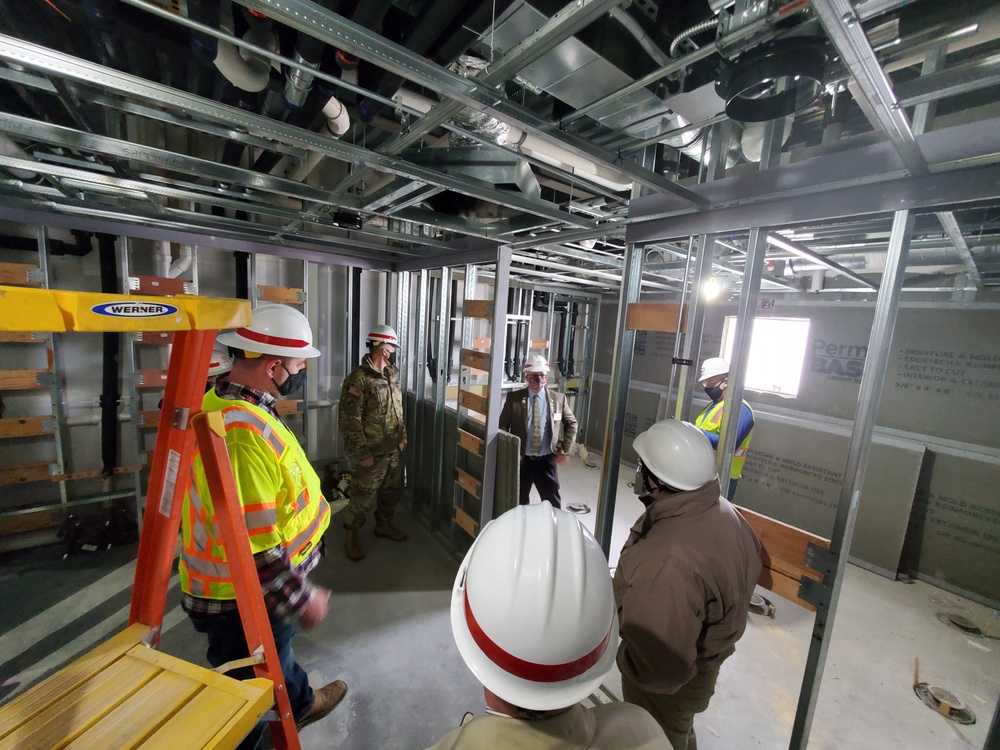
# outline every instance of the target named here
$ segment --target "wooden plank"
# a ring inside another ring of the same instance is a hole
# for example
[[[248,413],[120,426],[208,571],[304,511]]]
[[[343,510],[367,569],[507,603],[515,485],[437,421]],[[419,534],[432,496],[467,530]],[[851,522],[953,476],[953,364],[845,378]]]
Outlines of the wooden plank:
[[[0,439],[48,435],[53,434],[53,417],[49,416],[6,418],[0,420]]]
[[[138,417],[137,426],[140,428],[157,428],[161,417],[161,410],[143,410],[138,413]]]
[[[678,323],[681,319],[681,305],[674,303],[629,303],[627,311],[626,328],[633,330],[664,332],[678,332]]]
[[[823,548],[830,548],[828,540],[745,508],[739,507],[740,512],[754,531],[761,543],[763,568],[758,584],[783,596],[810,610],[815,610],[812,606],[798,597],[799,585],[803,576],[821,581],[822,575],[805,564],[807,549],[810,543]]]
[[[259,299],[262,301],[275,302],[287,304],[302,304],[304,301],[304,293],[303,289],[277,286],[271,286],[259,285],[257,288],[260,294]]]
[[[459,436],[458,444],[467,451],[477,456],[482,457],[482,448],[484,441],[473,434],[459,428],[458,430]]]
[[[40,375],[50,374],[48,370],[0,370],[0,391],[9,390],[20,390],[33,389],[45,387],[37,382]]]
[[[458,395],[458,405],[484,415],[487,414],[489,400],[485,397],[465,390],[460,389]]]
[[[164,388],[166,384],[167,376],[166,370],[135,370],[135,379],[136,387],[141,388]]]
[[[464,317],[489,319],[493,318],[494,304],[493,300],[479,300],[471,299],[465,301],[464,310]]]
[[[280,399],[275,402],[275,409],[279,415],[292,415],[300,413],[300,406],[303,400],[299,399],[296,400]]]
[[[40,461],[10,466],[0,467],[0,486],[14,485],[37,481],[50,480],[50,461]]]
[[[478,369],[480,371],[488,371],[490,367],[491,357],[489,353],[472,350],[473,349],[461,349],[461,356],[460,361],[462,366]]]
[[[173,332],[167,331],[145,331],[143,332],[137,332],[134,336],[134,343],[141,345],[164,345],[172,343]]]
[[[481,482],[469,473],[459,468],[455,468],[455,481],[463,490],[480,500],[480,488]]]
[[[455,523],[473,538],[477,537],[478,529],[478,525],[472,517],[460,508],[456,506],[455,509]]]
[[[206,688],[197,697],[171,716],[142,746],[142,750],[176,750],[178,737],[184,736],[185,747],[192,748],[235,746],[235,743],[223,745],[214,740],[219,733],[245,706],[245,701],[212,688]]]
[[[179,278],[170,278],[147,275],[136,275],[129,277],[131,291],[143,294],[162,296],[173,296],[186,294],[185,285],[191,283]]]
[[[29,273],[33,271],[40,272],[39,265],[8,262],[0,262],[0,284],[37,287],[41,287],[41,280],[37,281],[29,279]]]
[[[549,346],[549,339],[530,339],[530,349],[537,350],[547,350]]]
[[[0,517],[0,536],[10,536],[22,533],[60,527],[66,515],[60,508],[48,508],[40,510],[15,514]]]
[[[69,481],[102,477],[106,475],[105,469],[101,469],[85,470],[71,473],[49,476],[50,480],[55,481]],[[117,475],[142,471],[146,469],[148,465],[142,464],[115,467],[111,470],[111,474]]]
[[[31,332],[18,331],[14,332],[0,331],[0,343],[47,343],[49,339],[48,334]]]
[[[122,657],[148,634],[150,627],[140,624],[135,624],[107,640],[29,690],[17,696],[0,708],[0,738],[7,738],[11,732],[73,691]]]
[[[488,337],[480,337],[476,338],[473,338],[473,343],[472,345],[474,349],[482,349],[489,350],[491,347],[491,339]]]

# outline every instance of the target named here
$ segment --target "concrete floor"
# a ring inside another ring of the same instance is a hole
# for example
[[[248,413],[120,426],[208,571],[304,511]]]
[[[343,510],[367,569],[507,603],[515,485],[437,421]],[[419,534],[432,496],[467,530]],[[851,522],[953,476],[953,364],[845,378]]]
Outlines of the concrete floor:
[[[400,544],[372,537],[370,522],[362,534],[371,554],[360,563],[349,563],[339,552],[344,533],[335,522],[328,537],[331,553],[314,575],[317,582],[332,589],[330,616],[313,632],[296,637],[297,656],[317,685],[340,677],[349,683],[348,697],[331,716],[303,731],[304,750],[420,750],[458,724],[465,711],[482,712],[482,690],[461,661],[451,637],[447,605],[457,563],[420,524],[401,512],[400,525],[411,531],[411,540]],[[905,585],[851,566],[844,588],[809,746],[812,750],[982,749],[1000,689],[1000,640],[973,638],[938,621],[938,612],[958,612],[1000,636],[1000,624],[991,610],[923,583]],[[59,546],[4,555],[0,574],[0,674],[0,701],[12,696],[121,628],[126,618],[135,546],[62,560]],[[725,663],[711,708],[695,721],[701,750],[781,749],[787,747],[812,627],[813,615],[764,591],[778,606],[774,619],[753,616],[735,655]],[[980,721],[968,727],[951,723],[924,706],[912,693],[913,658],[920,656],[921,678],[950,690],[969,704]],[[201,664],[205,645],[180,610],[176,579],[168,600],[163,650]],[[565,502],[595,503],[600,472],[574,460],[561,471]],[[642,507],[625,483],[633,473],[623,466],[613,537],[612,563]],[[620,694],[619,676],[612,672],[600,701]],[[593,512],[580,518],[592,527]]]

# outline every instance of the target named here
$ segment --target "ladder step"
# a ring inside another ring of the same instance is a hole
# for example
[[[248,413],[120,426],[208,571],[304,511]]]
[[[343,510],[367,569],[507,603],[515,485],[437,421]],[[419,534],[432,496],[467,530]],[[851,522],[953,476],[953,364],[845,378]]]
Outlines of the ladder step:
[[[0,486],[13,485],[39,481],[49,481],[52,477],[51,469],[52,465],[49,461],[40,461],[7,466],[0,468]]]
[[[488,372],[491,364],[491,356],[487,353],[463,348],[461,351],[461,365],[483,372]]]
[[[464,490],[477,499],[481,499],[480,492],[481,481],[469,473],[464,470],[459,468],[455,468],[455,482]]]
[[[277,401],[275,404],[275,410],[281,415],[289,415],[301,413],[301,408],[302,400],[286,400],[282,399]]]
[[[189,294],[193,291],[191,282],[181,279],[144,275],[128,276],[129,288],[131,292],[161,296],[172,296]]]
[[[471,299],[465,301],[464,311],[465,317],[474,318],[492,319],[494,312],[494,302],[491,300],[481,300]]]
[[[482,448],[484,441],[471,433],[459,428],[458,430],[459,436],[458,443],[463,449],[476,456],[483,457]]]
[[[458,405],[484,415],[488,414],[488,398],[465,390],[460,389],[458,396]]]
[[[269,286],[261,285],[257,287],[257,298],[262,301],[275,302],[287,304],[303,304],[305,300],[305,293],[303,289],[277,286]]]
[[[19,331],[17,332],[0,332],[0,343],[47,343],[49,340],[49,334]]]
[[[478,524],[472,517],[460,508],[455,505],[455,523],[473,538],[477,537],[478,529]]]
[[[53,416],[40,416],[38,417],[25,417],[0,419],[0,439],[50,435],[54,433]]]
[[[9,390],[23,390],[41,388],[49,385],[45,381],[52,378],[52,373],[47,370],[0,370],[0,391]]]
[[[134,381],[137,388],[165,388],[168,373],[164,370],[136,370],[134,374]]]
[[[43,278],[40,267],[38,265],[7,262],[0,262],[0,284],[7,284],[24,286],[41,287]]]

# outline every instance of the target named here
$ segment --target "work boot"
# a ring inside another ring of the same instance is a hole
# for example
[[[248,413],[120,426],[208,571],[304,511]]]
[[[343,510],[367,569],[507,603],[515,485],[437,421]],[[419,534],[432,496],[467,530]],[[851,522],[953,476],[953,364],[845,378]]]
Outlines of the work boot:
[[[352,561],[359,561],[364,558],[365,553],[361,546],[359,538],[360,529],[356,528],[348,528],[346,532],[345,545],[345,553],[348,559]]]
[[[374,531],[376,536],[384,537],[397,542],[405,541],[408,537],[406,533],[395,527],[390,520],[377,520]]]
[[[304,727],[325,717],[342,701],[347,691],[347,684],[339,679],[314,691],[314,703],[307,713],[296,721],[296,728],[301,731]]]

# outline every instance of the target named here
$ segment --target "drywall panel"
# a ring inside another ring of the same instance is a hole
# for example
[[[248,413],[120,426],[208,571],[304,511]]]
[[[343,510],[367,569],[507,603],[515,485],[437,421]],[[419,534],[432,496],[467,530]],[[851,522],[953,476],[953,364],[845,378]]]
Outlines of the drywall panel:
[[[921,577],[977,597],[995,608],[1000,608],[1000,496],[997,491],[1000,474],[1000,458],[933,449],[928,452],[927,464],[914,505],[913,516],[904,559],[906,569],[917,572]]]
[[[798,420],[758,415],[750,448],[735,502],[776,519],[829,539],[832,534],[849,446],[850,436],[847,430],[808,424]],[[858,518],[850,554],[853,559],[882,574],[896,577],[925,448],[922,444],[892,440],[875,436],[860,501]]]

